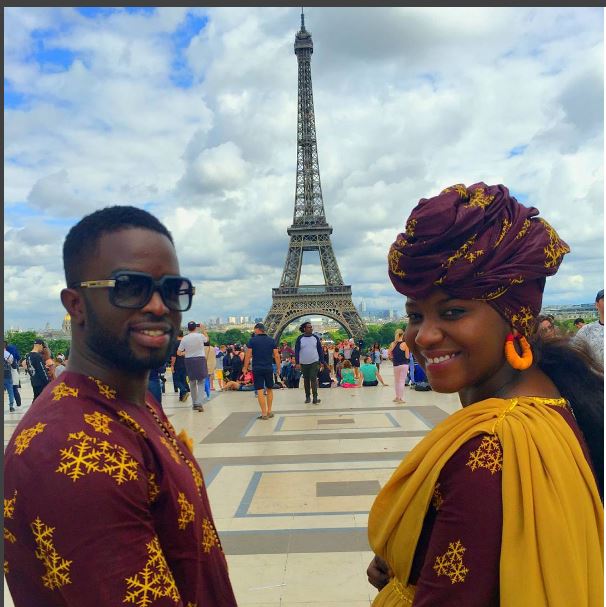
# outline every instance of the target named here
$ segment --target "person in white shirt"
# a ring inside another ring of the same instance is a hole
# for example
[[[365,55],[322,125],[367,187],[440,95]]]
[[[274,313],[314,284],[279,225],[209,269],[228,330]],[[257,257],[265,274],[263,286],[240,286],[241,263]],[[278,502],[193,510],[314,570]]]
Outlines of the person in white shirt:
[[[585,343],[588,347],[595,359],[597,361],[603,365],[604,361],[604,292],[602,288],[597,294],[595,304],[598,311],[599,320],[585,325],[576,333],[572,342]]]
[[[13,355],[6,349],[7,343],[5,340],[4,345],[4,388],[7,392],[9,397],[9,409],[11,413],[15,411],[14,404],[15,400],[14,396],[12,374],[12,366],[14,359]]]
[[[190,321],[187,326],[189,333],[182,338],[177,349],[177,355],[181,356],[185,356],[185,363],[187,376],[189,380],[194,410],[200,411],[204,410],[202,402],[205,381],[208,375],[208,371],[207,362],[205,354],[205,344],[208,340],[208,336],[197,331],[199,325],[194,321]]]

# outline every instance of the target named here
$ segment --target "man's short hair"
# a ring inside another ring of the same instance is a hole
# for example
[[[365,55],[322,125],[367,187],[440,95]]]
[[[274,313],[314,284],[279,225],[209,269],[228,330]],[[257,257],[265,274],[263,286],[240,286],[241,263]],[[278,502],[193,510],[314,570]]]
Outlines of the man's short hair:
[[[573,321],[573,324],[585,323],[584,319],[582,318],[578,318]]]
[[[40,339],[41,338],[37,338],[34,340],[34,344],[41,345],[42,345],[44,348],[46,344],[45,344],[44,340]]]
[[[197,324],[195,321],[189,321],[187,327],[189,331],[194,331],[198,325]]]
[[[265,325],[263,323],[259,322],[254,325],[254,329],[256,329],[260,330],[264,332],[266,331]]]
[[[306,320],[299,326],[299,330],[300,332],[304,332],[305,330],[305,326],[312,323],[308,320]]]
[[[603,289],[599,291],[598,292],[596,296],[596,300],[595,298],[596,304],[601,298],[603,301],[604,297],[604,291]]]
[[[86,216],[70,229],[65,239],[63,247],[63,261],[66,280],[68,286],[82,279],[80,273],[83,266],[95,252],[99,239],[103,234],[116,232],[124,229],[141,228],[157,232],[167,237],[174,246],[173,237],[166,227],[153,215],[142,209],[131,206],[111,206],[96,211]]]

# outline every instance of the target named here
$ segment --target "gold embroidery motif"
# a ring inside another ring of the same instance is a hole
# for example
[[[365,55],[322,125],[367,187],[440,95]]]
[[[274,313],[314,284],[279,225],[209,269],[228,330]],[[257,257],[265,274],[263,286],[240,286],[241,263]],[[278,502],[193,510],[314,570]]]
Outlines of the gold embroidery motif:
[[[524,237],[528,231],[529,227],[530,227],[531,223],[529,219],[525,219],[523,223],[522,227],[517,235],[516,234],[515,240],[518,240]]]
[[[468,198],[469,195],[465,186],[465,185],[461,184],[457,184],[455,185],[454,185],[444,189],[440,194],[440,195],[448,193],[452,191],[456,191],[462,199],[463,198]]]
[[[178,498],[178,502],[181,508],[178,520],[179,529],[184,530],[189,523],[194,521],[195,515],[194,506],[186,498],[185,494],[179,491]]]
[[[16,504],[17,490],[14,490],[13,498],[8,499],[4,498],[4,519],[12,519],[14,515],[15,506]],[[4,526],[4,539],[11,543],[16,543],[16,538],[14,534],[8,530],[6,526]]]
[[[99,443],[95,437],[89,436],[83,431],[76,433],[70,433],[67,441],[78,441],[74,445],[60,450],[61,462],[56,472],[65,474],[74,481],[85,475],[95,472],[106,473],[120,485],[127,480],[137,480],[138,476],[137,471],[138,464],[129,454],[125,448],[119,445],[111,444],[104,440]]]
[[[469,202],[464,205],[467,207],[475,207],[484,208],[491,204],[495,197],[494,195],[490,195],[486,194],[484,188],[479,187],[474,190],[471,194]]]
[[[202,546],[205,553],[209,553],[212,548],[216,546],[220,548],[220,544],[215,530],[212,524],[208,518],[204,518],[202,522],[203,535],[202,540]]]
[[[496,436],[485,436],[477,449],[470,452],[468,461],[466,465],[473,471],[479,468],[483,468],[488,470],[493,474],[502,469],[502,464],[503,460],[501,448],[499,441]]]
[[[9,572],[9,568],[8,561],[4,560],[4,573],[6,576]]]
[[[548,232],[549,240],[548,245],[543,249],[546,257],[544,267],[549,268],[557,266],[561,259],[565,254],[570,252],[570,248],[563,243],[552,226],[545,220],[540,218],[539,220],[544,226]]]
[[[467,240],[452,256],[451,255],[443,265],[442,263],[442,267],[446,268],[450,268],[453,263],[461,257],[467,254],[470,248],[473,244],[477,238],[477,234],[475,234]]]
[[[53,544],[53,533],[56,528],[45,525],[38,516],[31,524],[30,527],[33,533],[37,548],[35,555],[37,559],[43,562],[46,572],[42,577],[43,585],[50,589],[55,589],[71,583],[69,569],[73,561],[62,558],[57,552]]]
[[[474,252],[470,252],[464,255],[464,257],[469,263],[473,263],[476,259],[484,254],[484,250],[480,249]]]
[[[96,384],[99,390],[99,394],[103,396],[109,400],[115,400],[117,392],[108,385],[95,378],[91,376],[87,377]]]
[[[510,321],[513,326],[518,326],[522,331],[526,335],[530,335],[534,321],[534,316],[532,311],[529,307],[523,306],[517,312],[511,316]]]
[[[84,418],[85,422],[91,425],[95,431],[108,435],[111,434],[111,430],[109,428],[109,422],[112,421],[110,417],[97,411],[92,414],[84,414]]]
[[[510,229],[512,224],[510,220],[504,217],[503,221],[500,234],[493,246],[493,248],[496,248],[500,245],[506,234],[509,230]]]
[[[127,591],[122,603],[131,603],[139,607],[147,607],[160,598],[169,598],[176,604],[180,602],[181,598],[177,589],[174,578],[167,564],[166,559],[161,549],[158,537],[154,537],[150,543],[146,544],[148,555],[147,561],[143,569],[133,576],[125,578]]]
[[[188,607],[197,607],[197,603],[195,603],[188,601],[187,605],[185,606]]]
[[[478,299],[485,300],[493,300],[498,298],[505,294],[508,291],[509,287],[501,286],[498,287],[498,288],[484,295],[480,298]]]
[[[171,456],[176,462],[176,463],[181,464],[181,461],[177,453],[174,448],[167,440],[164,436],[160,436],[160,440],[165,446],[169,452]]]
[[[406,235],[409,237],[414,237],[414,231],[416,227],[418,220],[415,218],[409,218],[406,224],[405,231]]]
[[[524,278],[521,276],[517,277],[515,277],[510,279],[510,285],[516,285],[523,284],[524,282]]]
[[[432,504],[437,512],[441,507],[443,503],[443,497],[440,491],[439,486],[440,488],[440,484],[439,482],[435,484],[432,500]]]
[[[155,473],[150,473],[148,477],[148,494],[149,502],[151,503],[155,502],[160,492],[159,486],[156,481]]]
[[[442,556],[436,556],[433,568],[437,576],[445,575],[449,577],[452,584],[460,582],[464,582],[469,569],[463,565],[463,555],[466,550],[459,539],[455,542],[450,542],[447,551]]]
[[[406,275],[404,271],[399,268],[399,261],[403,254],[399,251],[392,245],[392,246],[388,255],[388,259],[390,271],[395,275],[404,278]]]
[[[120,417],[120,421],[132,430],[146,436],[146,432],[137,421],[132,418],[126,411],[121,410],[116,413]]]
[[[416,587],[409,585],[406,586],[396,578],[394,576],[390,581],[393,587],[395,593],[405,605],[412,605],[416,589]]]
[[[194,464],[188,461],[188,465],[190,469],[196,486],[200,495],[202,489],[204,482],[201,474]]]
[[[79,389],[70,387],[62,381],[61,383],[54,387],[51,391],[53,395],[52,401],[58,401],[64,397],[69,396],[77,397],[78,395]]]
[[[16,437],[15,442],[15,453],[19,455],[23,453],[29,446],[32,439],[37,435],[43,432],[46,425],[40,422],[34,426],[30,428],[25,429]]]

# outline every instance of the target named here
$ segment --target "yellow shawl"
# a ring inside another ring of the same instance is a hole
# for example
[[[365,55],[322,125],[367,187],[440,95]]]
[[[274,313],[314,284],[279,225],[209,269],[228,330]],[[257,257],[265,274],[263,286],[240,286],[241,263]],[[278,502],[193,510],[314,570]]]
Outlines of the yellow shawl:
[[[496,434],[501,444],[503,456],[502,477],[503,522],[500,564],[500,607],[603,607],[603,508],[594,477],[576,437],[564,418],[555,410],[542,404],[562,405],[566,401],[527,397],[506,400],[493,398],[470,405],[450,416],[427,435],[402,462],[377,497],[369,514],[368,535],[372,550],[389,563],[396,577],[376,596],[373,607],[393,607],[412,604],[413,587],[406,586],[423,521],[442,467],[464,442],[479,434]]]

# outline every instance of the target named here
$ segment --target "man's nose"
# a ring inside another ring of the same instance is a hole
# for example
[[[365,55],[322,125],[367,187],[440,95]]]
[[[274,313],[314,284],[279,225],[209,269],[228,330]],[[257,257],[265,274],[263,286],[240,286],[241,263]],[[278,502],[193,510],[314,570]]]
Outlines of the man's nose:
[[[144,311],[150,312],[156,316],[163,316],[169,313],[169,309],[166,305],[158,289],[154,290],[154,291],[150,300],[144,308]]]

